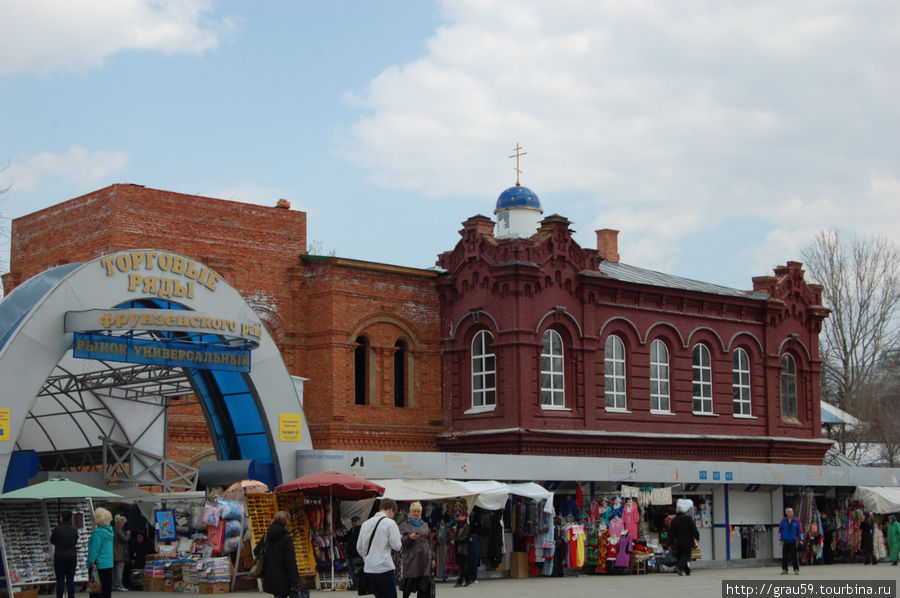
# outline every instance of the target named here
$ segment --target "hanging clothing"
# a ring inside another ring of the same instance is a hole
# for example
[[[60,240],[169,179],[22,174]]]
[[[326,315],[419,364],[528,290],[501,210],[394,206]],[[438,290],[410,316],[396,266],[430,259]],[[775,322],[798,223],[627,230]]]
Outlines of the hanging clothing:
[[[625,529],[627,529],[632,538],[639,538],[638,525],[640,518],[639,506],[632,500],[627,502],[624,508],[622,519]]]
[[[631,555],[633,551],[633,538],[627,531],[621,538],[615,563],[616,567],[628,568],[630,564]]]

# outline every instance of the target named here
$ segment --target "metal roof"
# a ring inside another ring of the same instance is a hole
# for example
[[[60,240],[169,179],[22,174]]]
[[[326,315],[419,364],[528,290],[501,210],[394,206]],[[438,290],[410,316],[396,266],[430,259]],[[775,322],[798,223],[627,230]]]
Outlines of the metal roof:
[[[598,266],[598,271],[612,279],[624,282],[710,294],[738,297],[761,301],[770,298],[768,293],[753,291],[746,291],[680,277],[655,271],[637,267],[622,263],[603,260]]]

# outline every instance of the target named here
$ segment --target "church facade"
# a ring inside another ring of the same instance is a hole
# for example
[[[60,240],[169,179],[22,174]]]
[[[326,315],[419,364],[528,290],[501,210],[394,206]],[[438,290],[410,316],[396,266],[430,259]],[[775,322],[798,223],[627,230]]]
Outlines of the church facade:
[[[212,267],[242,294],[269,329],[291,374],[304,378],[304,409],[315,449],[431,452],[436,451],[820,464],[831,443],[820,435],[818,334],[828,311],[821,306],[821,288],[805,282],[801,265],[790,261],[770,275],[754,278],[751,292],[724,288],[630,266],[619,260],[616,230],[597,231],[597,248],[580,247],[573,239],[569,221],[558,215],[544,216],[537,194],[518,185],[503,192],[495,207],[495,219],[477,215],[465,220],[458,245],[439,256],[435,270],[306,254],[306,216],[281,199],[274,208],[117,184],[13,220],[10,271],[2,277],[6,292],[49,267],[122,250],[153,247],[182,254]]]

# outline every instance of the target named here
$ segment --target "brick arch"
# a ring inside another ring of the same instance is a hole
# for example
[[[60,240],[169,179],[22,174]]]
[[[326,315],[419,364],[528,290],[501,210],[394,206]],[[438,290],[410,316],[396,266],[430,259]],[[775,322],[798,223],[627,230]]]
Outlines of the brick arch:
[[[802,350],[804,370],[805,369],[809,368],[812,358],[808,348],[806,346],[799,338],[791,337],[784,338],[779,346],[778,351],[779,358],[784,353],[793,348],[792,353],[796,356],[799,352],[794,346],[798,347]]]
[[[602,337],[606,334],[610,334],[613,332],[606,333],[606,328],[611,327],[616,330],[628,329],[633,336],[637,344],[643,344],[644,342],[637,327],[630,319],[618,316],[614,316],[605,321],[600,327],[598,334],[598,337]]]
[[[463,326],[467,319],[472,319],[475,324],[479,324],[482,316],[486,317],[491,323],[491,329],[494,334],[499,330],[499,326],[495,318],[488,312],[484,310],[472,310],[460,318],[450,331],[450,338],[455,340],[459,331]]]
[[[722,354],[727,352],[726,346],[722,338],[716,330],[708,327],[697,327],[689,333],[685,348],[689,348],[702,341],[710,342],[712,340],[718,341],[718,348]]]
[[[400,338],[404,338],[410,346],[421,344],[420,336],[416,331],[414,326],[404,319],[394,315],[377,314],[368,316],[360,319],[350,334],[350,343],[355,342],[355,339],[361,336],[366,336],[371,342],[371,335],[367,335],[366,331],[377,325],[384,324],[395,327],[402,331],[400,336],[395,337],[394,341]]]
[[[677,327],[668,322],[660,321],[652,324],[648,327],[643,338],[644,345],[657,338],[677,339],[680,348],[686,348],[687,344]],[[672,334],[656,331],[660,328],[664,331],[668,331]],[[673,346],[677,344],[673,342]]]
[[[565,326],[565,322],[561,319],[565,317],[568,319],[577,331],[577,336],[573,334],[573,338],[581,338],[583,334],[581,326],[577,319],[565,309],[552,309],[545,313],[540,319],[535,329],[536,334],[541,335],[544,330],[557,326]],[[545,327],[545,321],[552,318],[553,321]]]
[[[754,335],[748,331],[740,331],[731,336],[725,351],[730,352],[739,346],[746,346],[752,343],[760,356],[764,354],[764,348],[762,342]],[[742,342],[745,338],[746,342]]]

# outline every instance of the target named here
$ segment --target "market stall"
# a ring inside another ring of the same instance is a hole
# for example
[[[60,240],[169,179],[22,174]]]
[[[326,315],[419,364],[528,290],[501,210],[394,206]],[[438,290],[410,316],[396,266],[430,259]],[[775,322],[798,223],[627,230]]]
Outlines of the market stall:
[[[79,532],[77,545],[78,559],[75,580],[81,582],[87,582],[87,549],[88,539],[93,529],[93,507],[92,498],[118,498],[117,494],[62,478],[52,478],[46,481],[0,495],[0,547],[5,558],[6,578],[11,598],[25,589],[55,584],[52,547],[49,542],[51,529],[58,523],[62,510],[70,510],[73,514],[73,523]]]

